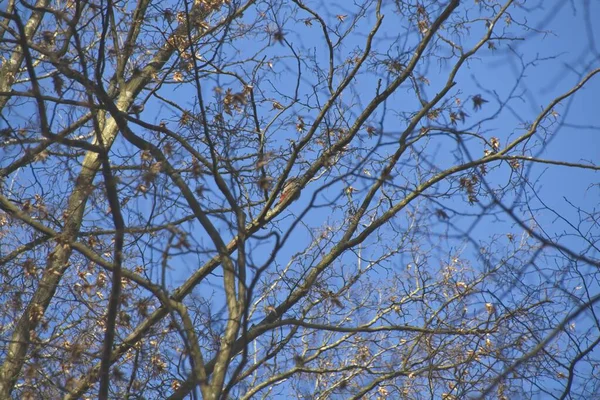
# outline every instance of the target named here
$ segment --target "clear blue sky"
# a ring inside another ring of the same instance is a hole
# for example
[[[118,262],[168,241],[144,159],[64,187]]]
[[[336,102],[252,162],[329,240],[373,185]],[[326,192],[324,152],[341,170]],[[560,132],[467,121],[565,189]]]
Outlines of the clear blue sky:
[[[492,136],[499,137],[502,146],[519,132],[522,122],[531,122],[551,100],[573,87],[592,66],[600,67],[600,29],[596,26],[600,11],[600,3],[596,1],[567,0],[525,2],[535,10],[511,9],[514,21],[527,20],[528,25],[538,30],[516,30],[525,40],[495,41],[496,49],[482,48],[457,77],[457,85],[450,93],[459,93],[471,117],[457,127],[478,130],[473,122],[492,115],[514,87],[515,81],[524,68],[520,61],[528,65],[515,92],[521,97],[511,101],[498,117],[482,126],[488,139]],[[578,207],[590,211],[598,207],[600,196],[598,173],[548,165],[531,166],[530,176],[544,205],[537,198],[529,201],[549,236],[575,232],[569,222],[576,225],[579,221]],[[556,123],[552,129],[542,158],[573,162],[598,162],[600,158],[600,77],[595,77],[575,96],[557,106]],[[310,211],[302,221],[307,225],[298,227],[276,261],[283,266],[300,246],[310,240],[308,233],[311,228],[318,229],[327,220],[341,217],[340,213],[324,206]],[[321,31],[315,22],[312,26],[294,25],[289,21],[280,21],[286,40],[302,53],[314,50],[323,61],[326,54]],[[510,232],[518,236],[522,230],[504,216],[500,221],[487,217],[472,228],[471,234],[486,243],[493,235]],[[374,95],[378,80],[373,74],[363,73],[355,80],[353,95],[343,99],[355,103],[355,114]],[[272,96],[276,89],[293,97],[296,68],[295,59],[273,64],[273,69],[281,74],[273,82]],[[427,67],[420,67],[431,83],[424,89],[428,99],[436,94],[446,78],[449,69],[433,60]],[[361,22],[358,29],[349,36],[337,61],[363,45],[374,18],[370,17]],[[173,284],[182,283],[198,265],[197,256],[182,257],[173,265],[171,279]],[[382,48],[389,47],[402,22],[388,8],[380,34],[388,42],[377,42]],[[320,7],[329,9],[329,21],[335,25],[335,15],[347,15],[350,20],[354,11],[349,1],[319,1]],[[301,199],[283,214],[280,224],[285,228],[307,203],[318,182],[304,190]],[[415,108],[414,96],[401,87],[391,99],[395,107]],[[452,154],[445,147],[448,143],[441,139],[435,149],[436,162],[447,166],[454,161]],[[194,93],[190,88],[178,87],[170,98],[192,105]],[[259,47],[249,37],[246,44],[237,55],[226,49],[222,56],[234,58],[249,54]],[[463,39],[462,45],[469,46],[479,39],[485,27],[482,21],[473,26],[470,37]],[[384,123],[384,131],[391,136],[405,127],[389,114]],[[159,122],[165,113],[150,102],[141,116]],[[275,57],[290,53],[288,47],[275,43],[264,51],[264,55]],[[561,238],[561,243],[579,251],[587,245],[579,239],[569,236]],[[508,171],[490,173],[489,181],[491,186],[506,183]],[[469,99],[478,94],[488,101],[479,112],[473,112]],[[281,130],[277,133],[281,145],[298,136],[291,125],[289,131]],[[199,288],[198,293],[221,292],[218,278]],[[317,203],[336,196],[344,187],[339,184],[331,187]],[[466,212],[478,212],[480,205],[468,206],[459,202],[450,204]],[[454,222],[465,229],[471,225],[472,218],[457,218]],[[475,10],[474,0],[465,0],[457,13],[462,14],[465,7]],[[203,96],[212,99],[214,84],[203,87]],[[476,249],[472,248],[467,255],[473,263],[478,263]],[[564,283],[569,290],[579,285],[575,280]],[[302,86],[300,98],[309,94],[309,86]],[[216,306],[223,306],[222,298],[218,296],[212,298]],[[473,148],[473,157],[479,157],[481,149]],[[258,259],[267,257],[267,252],[253,255]],[[309,81],[315,77],[302,67]],[[400,215],[397,225],[403,225],[405,216]],[[197,241],[207,241],[199,231]],[[265,115],[273,111],[266,108],[260,111]],[[5,8],[6,1],[0,1],[0,9]],[[598,293],[599,287],[595,284],[590,287]],[[225,88],[229,83],[225,79],[221,83]],[[444,225],[440,221],[439,230],[444,231]],[[355,258],[346,258],[349,263],[355,262]],[[380,108],[375,116],[383,115]],[[522,55],[521,61],[514,54]],[[291,175],[301,172],[295,169]],[[385,280],[383,275],[375,278]]]
[[[480,112],[471,111],[470,102],[466,108],[471,116],[460,128],[478,129],[471,123],[498,112],[499,101],[504,101],[511,92],[520,98],[511,100],[498,117],[482,125],[487,137],[496,136],[504,144],[522,130],[524,123],[530,123],[549,102],[573,87],[592,66],[600,67],[600,34],[589,16],[600,15],[600,4],[596,2],[561,1],[527,3],[527,7],[540,7],[535,10],[511,9],[511,15],[515,21],[527,21],[528,25],[538,30],[515,30],[523,40],[495,41],[496,49],[483,48],[456,78],[457,85],[452,93],[460,92],[463,101],[468,102],[473,95],[480,94],[488,101]],[[575,232],[568,222],[557,218],[557,214],[574,224],[580,222],[576,207],[592,211],[600,202],[600,190],[590,185],[599,184],[598,174],[591,171],[574,170],[559,166],[531,165],[530,177],[544,205],[534,198],[529,200],[537,221],[543,224],[546,234],[552,236]],[[600,79],[596,76],[577,95],[559,104],[555,109],[557,116],[542,158],[579,163],[588,161],[597,163],[600,158],[600,114],[598,110],[600,87]],[[285,39],[299,51],[314,50],[324,61],[326,53],[318,26],[306,27],[282,23]],[[518,237],[523,230],[505,216],[500,220],[485,218],[472,227],[471,235],[485,243],[496,234],[512,233]],[[357,96],[347,98],[347,102],[356,101],[356,112],[360,111],[361,102],[366,103],[375,92],[377,85],[376,77],[365,72],[354,83]],[[281,73],[279,80],[273,82],[277,89],[293,96],[296,67],[294,59],[286,63],[274,63],[274,69]],[[432,62],[426,70],[430,85],[426,89],[429,99],[435,94],[446,79],[448,67]],[[301,244],[310,240],[306,229],[299,227],[277,261],[284,265]],[[367,18],[351,36],[342,50],[346,56],[357,47],[363,46],[367,29],[373,24],[373,18]],[[309,227],[318,228],[328,219],[336,216],[329,207],[310,211],[303,221]],[[381,33],[385,37],[395,37],[398,26],[397,16],[387,13]],[[326,2],[332,22],[337,14],[353,14],[346,2]],[[394,105],[406,103],[407,107],[414,107],[414,98],[401,88],[392,98]],[[447,165],[454,161],[441,140],[436,150],[436,161]],[[310,199],[311,191],[310,185],[300,200],[291,207],[291,213],[297,216]],[[580,252],[586,244],[578,238],[562,237],[560,243]],[[483,22],[473,27],[471,36],[461,43],[466,46],[479,39],[485,27]],[[509,174],[505,171],[489,175],[489,185],[504,185]],[[383,129],[391,135],[403,129],[394,118],[387,117]],[[282,45],[275,44],[264,52],[276,56],[290,51]],[[578,280],[564,280],[564,286],[568,291],[580,286]],[[344,188],[336,184],[324,196],[331,198]],[[452,204],[467,212],[476,212],[480,206],[467,207],[463,204]],[[295,133],[291,127],[289,132],[279,132],[281,140],[294,137]],[[471,217],[455,222],[465,228],[472,225]],[[473,248],[466,255],[477,264],[477,249]],[[525,278],[536,282],[541,276],[533,274]],[[255,49],[250,44],[242,52],[249,52]],[[515,87],[515,80],[522,74],[520,83]],[[292,218],[286,218],[282,224],[288,225]],[[473,7],[470,2],[464,1],[464,7]],[[599,286],[593,284],[590,288],[597,291]],[[398,224],[405,223],[401,214]],[[300,96],[307,93],[304,86]],[[523,56],[520,61],[515,54]],[[473,157],[482,156],[474,152]]]

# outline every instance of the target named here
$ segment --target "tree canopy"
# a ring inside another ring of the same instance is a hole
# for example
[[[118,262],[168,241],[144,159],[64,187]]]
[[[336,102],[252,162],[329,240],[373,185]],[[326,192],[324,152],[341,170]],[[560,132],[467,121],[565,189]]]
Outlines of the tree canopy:
[[[587,106],[598,99],[600,65],[593,2],[490,0],[359,0],[355,1],[279,0],[3,0],[0,17],[0,399],[452,399],[587,398],[600,390],[598,346],[600,339],[599,303],[598,119]]]

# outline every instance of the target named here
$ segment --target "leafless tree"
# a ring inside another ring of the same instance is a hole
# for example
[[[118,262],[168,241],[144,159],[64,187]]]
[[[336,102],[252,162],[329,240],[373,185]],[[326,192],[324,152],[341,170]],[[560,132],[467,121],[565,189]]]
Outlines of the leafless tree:
[[[574,196],[598,196],[597,164],[588,160],[592,145],[577,135],[597,128],[592,121],[569,122],[579,96],[598,82],[600,55],[593,40],[592,2],[489,0],[362,0],[352,1],[251,0],[135,1],[121,0],[3,0],[0,18],[0,399],[250,399],[259,398],[346,399],[587,398],[600,390],[598,346],[600,339],[599,303],[598,210],[586,203],[560,201],[559,188],[547,191],[538,184],[544,175],[561,171],[590,187]],[[586,55],[532,54],[538,40],[557,40],[549,23],[560,13],[579,19],[589,32]],[[546,97],[530,87],[549,63],[565,64],[559,77],[548,77]],[[571,135],[569,148],[581,156],[552,153],[550,143],[565,135]]]

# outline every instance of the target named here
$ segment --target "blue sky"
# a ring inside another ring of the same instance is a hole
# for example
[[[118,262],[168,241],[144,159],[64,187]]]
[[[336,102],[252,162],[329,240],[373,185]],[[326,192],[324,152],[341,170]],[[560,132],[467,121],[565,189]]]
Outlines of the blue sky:
[[[499,137],[501,146],[523,130],[523,123],[530,122],[554,98],[570,89],[592,66],[600,67],[600,34],[592,17],[600,14],[600,2],[569,0],[526,2],[530,10],[517,8],[510,11],[513,21],[510,28],[515,40],[495,40],[496,50],[484,46],[459,74],[450,95],[457,94],[470,117],[458,128],[479,131],[487,138]],[[532,165],[528,174],[545,206],[536,199],[529,201],[535,216],[550,237],[575,232],[570,224],[578,225],[580,216],[577,207],[590,211],[599,206],[598,172],[575,170],[560,166]],[[549,129],[548,144],[544,146],[543,158],[573,162],[597,162],[600,157],[600,116],[599,109],[600,77],[595,77],[576,95],[554,107],[557,115]],[[345,216],[341,211],[325,206],[310,211],[293,233],[275,262],[281,268],[305,244],[329,221],[338,221]],[[304,55],[314,52],[319,62],[326,62],[326,54],[321,31],[316,23],[311,27],[285,19],[291,15],[283,10],[279,22],[289,44]],[[520,237],[522,229],[504,215],[503,219],[485,218],[472,227],[473,217],[456,217],[451,221],[463,230],[471,227],[471,235],[484,243],[497,235],[501,244],[507,245],[506,232]],[[381,31],[380,50],[388,47],[390,54],[417,39],[414,33],[398,32],[403,19],[388,8]],[[357,115],[376,91],[379,78],[371,71],[358,75],[351,92],[343,97],[345,104],[354,104],[347,113]],[[280,99],[274,92],[280,91],[293,98],[297,65],[295,59],[289,58],[272,63],[276,74],[264,96]],[[449,66],[432,58],[429,63],[420,65],[417,70],[428,78],[430,84],[421,86],[425,97],[430,98],[436,94],[446,80]],[[360,22],[336,56],[337,63],[364,45],[366,35],[375,18],[370,16]],[[454,141],[441,137],[434,137],[428,154],[437,164],[447,166],[455,162]],[[169,274],[169,280],[174,286],[186,279],[202,259],[196,255],[177,257]],[[298,202],[282,215],[276,226],[285,230],[307,204],[315,190],[324,180],[309,185]],[[352,18],[354,11],[349,1],[319,2],[330,10],[328,21],[343,30],[348,22],[337,21],[336,15],[348,15],[347,21]],[[272,130],[272,148],[285,150],[289,140],[299,136],[291,122]],[[390,105],[403,111],[415,110],[419,106],[406,86],[402,86],[390,99]],[[262,44],[250,37],[235,48],[225,47],[221,56],[232,59],[258,51]],[[393,139],[406,126],[389,111],[383,123],[384,141]],[[353,184],[360,188],[361,181],[349,178],[343,183],[337,183],[319,195],[317,205],[340,195],[346,185]],[[193,108],[195,92],[189,87],[180,86],[166,93],[174,100]],[[216,307],[222,306],[220,278],[199,286],[196,293],[204,296],[213,291],[218,295],[212,298]],[[491,187],[507,184],[512,172],[506,165],[487,175]],[[157,123],[170,113],[150,102],[141,116]],[[485,31],[484,20],[471,26],[470,35],[460,39],[463,46],[473,45]],[[477,213],[482,205],[467,205],[463,197],[445,202],[457,210],[468,213]],[[288,47],[274,42],[260,54],[274,58],[291,53]],[[498,117],[479,126],[478,121],[494,114],[513,89],[518,98],[512,99]],[[561,236],[560,243],[580,252],[586,244],[575,236]],[[481,261],[478,247],[472,246],[463,254],[474,265]],[[356,255],[348,254],[339,261],[344,272],[355,266]],[[471,108],[471,99],[478,94],[488,101],[478,112]],[[467,8],[473,16],[477,9],[476,2],[465,0],[458,12],[460,16]],[[207,82],[203,88],[203,96],[212,101],[215,82]],[[408,262],[402,255],[387,261],[392,268],[399,268]],[[433,218],[429,221],[440,236],[447,230],[445,224]],[[401,213],[392,225],[403,228],[409,224],[407,214]],[[581,285],[578,277],[563,281],[567,291]],[[224,77],[218,84],[239,91],[240,85]],[[469,149],[474,158],[481,157],[484,148],[474,143]],[[308,71],[308,58],[303,58],[301,68],[307,79],[315,79]],[[443,250],[459,252],[461,242],[450,242]],[[385,271],[375,269],[372,279],[386,281]],[[266,119],[275,113],[265,104],[259,113]],[[305,99],[312,94],[304,81],[299,98]],[[265,260],[269,254],[266,246],[252,256]],[[377,244],[381,236],[365,241],[365,253],[369,253],[368,246]],[[382,229],[382,238],[400,240],[389,230]],[[540,276],[530,271],[523,282],[540,280]],[[536,30],[515,28],[515,24],[525,21]],[[384,111],[380,106],[371,122],[377,124]],[[151,210],[151,204],[142,200],[139,205],[143,211]],[[199,228],[195,240],[208,242]],[[583,223],[583,228],[599,229],[590,223]],[[408,52],[393,55],[409,58],[412,53]],[[598,293],[598,284],[591,282],[590,288]],[[521,83],[515,87],[515,81],[523,71]],[[501,20],[498,29],[506,28],[506,21]],[[300,168],[294,168],[291,175],[300,174]],[[510,206],[514,198],[506,197],[506,204]],[[373,144],[376,139],[365,139],[365,144]],[[588,253],[589,257],[598,257],[597,251]],[[436,266],[447,260],[430,261]],[[340,283],[333,280],[329,283],[335,287]],[[393,147],[383,147],[382,153]],[[153,271],[158,280],[159,271]],[[287,112],[295,117],[294,110]],[[307,151],[307,157],[315,156]]]
[[[592,2],[539,2],[528,6],[541,8],[534,10],[512,9],[510,13],[515,23],[524,22],[538,30],[513,29],[513,41],[495,41],[496,49],[482,48],[456,78],[457,85],[451,93],[459,93],[470,118],[459,128],[484,129],[486,137],[497,136],[503,144],[523,131],[523,123],[530,123],[548,103],[574,86],[591,65],[600,66],[598,51],[594,50],[593,40],[600,40],[586,16],[600,14],[600,5]],[[555,212],[577,225],[579,216],[574,207],[591,210],[597,207],[599,197],[598,188],[589,186],[598,183],[598,173],[591,171],[573,170],[562,166],[528,165],[530,178],[548,210],[534,198],[530,201],[536,220],[543,224],[546,234],[552,237],[565,233],[575,233],[568,223],[557,218]],[[600,154],[600,140],[598,133],[600,118],[597,108],[600,79],[594,78],[574,97],[554,107],[557,115],[551,126],[542,158],[573,162],[597,162]],[[484,243],[495,237],[510,233],[519,238],[524,230],[504,215],[500,220],[485,217],[472,228],[473,218],[457,218],[454,222],[464,229],[471,227],[471,235]],[[287,41],[298,51],[314,51],[318,58],[326,58],[320,30],[315,24],[311,27],[282,22],[281,26]],[[376,91],[377,79],[373,74],[363,73],[354,81],[354,94],[343,98],[348,103],[355,102],[357,113]],[[292,97],[296,65],[293,59],[286,62],[275,62],[272,68],[281,75],[272,84]],[[445,81],[448,67],[434,60],[423,70],[431,83],[423,89],[430,99]],[[300,245],[310,240],[306,228],[299,226],[278,258],[278,263],[283,266]],[[344,56],[363,46],[367,30],[373,23],[373,17],[364,20],[341,50]],[[316,229],[325,221],[341,217],[327,207],[310,211],[304,219],[306,226]],[[314,189],[309,185],[298,202],[290,207],[291,216],[284,212],[282,226],[286,226],[307,204]],[[438,145],[434,145],[436,162],[449,166],[454,160],[444,147],[451,143],[440,137]],[[395,38],[398,23],[396,15],[387,12],[382,29],[383,37]],[[506,184],[512,171],[507,167],[490,173],[488,180],[492,187]],[[415,107],[414,98],[402,87],[391,98],[391,103]],[[403,125],[388,114],[383,127],[389,138],[403,129]],[[462,38],[464,47],[475,43],[484,31],[484,21],[472,27],[470,37]],[[511,92],[514,97],[495,119],[480,126],[474,122],[493,115]],[[560,238],[560,244],[569,246],[579,252],[586,244],[579,239],[565,236]],[[351,14],[351,10],[343,8],[344,3],[328,3],[331,22],[338,13]],[[479,93],[488,101],[477,113],[471,109],[470,99]],[[275,43],[264,52],[274,56],[290,53],[285,46]],[[523,279],[524,284],[538,282],[542,277],[533,269],[527,269]],[[462,211],[476,213],[480,205],[466,206],[464,201],[448,202]],[[562,283],[567,291],[580,286],[580,279],[565,277]],[[321,200],[333,198],[343,189],[343,185],[333,185]],[[474,265],[480,261],[476,246],[464,254]],[[294,137],[296,133],[291,128],[277,132],[281,141]],[[406,216],[402,214],[393,223],[400,226],[407,224]],[[378,270],[372,278],[385,280],[385,272]],[[481,157],[482,147],[473,147],[473,157]],[[460,245],[453,242],[448,250],[460,251]],[[405,260],[399,258],[391,261],[391,265],[401,265]],[[350,255],[341,259],[351,265],[354,258]],[[506,206],[511,206],[513,198],[505,198]],[[376,243],[376,239],[364,243],[368,253],[368,245]],[[254,48],[250,45],[241,52],[251,52]],[[598,290],[597,284],[591,283],[591,290]],[[464,7],[476,7],[464,1]],[[446,228],[441,224],[437,227],[442,232]],[[508,245],[508,241],[504,238],[499,242]],[[515,87],[515,80],[520,77],[521,81]],[[584,4],[594,7],[589,11]],[[308,92],[301,90],[301,97]],[[375,117],[382,115],[379,109]]]

